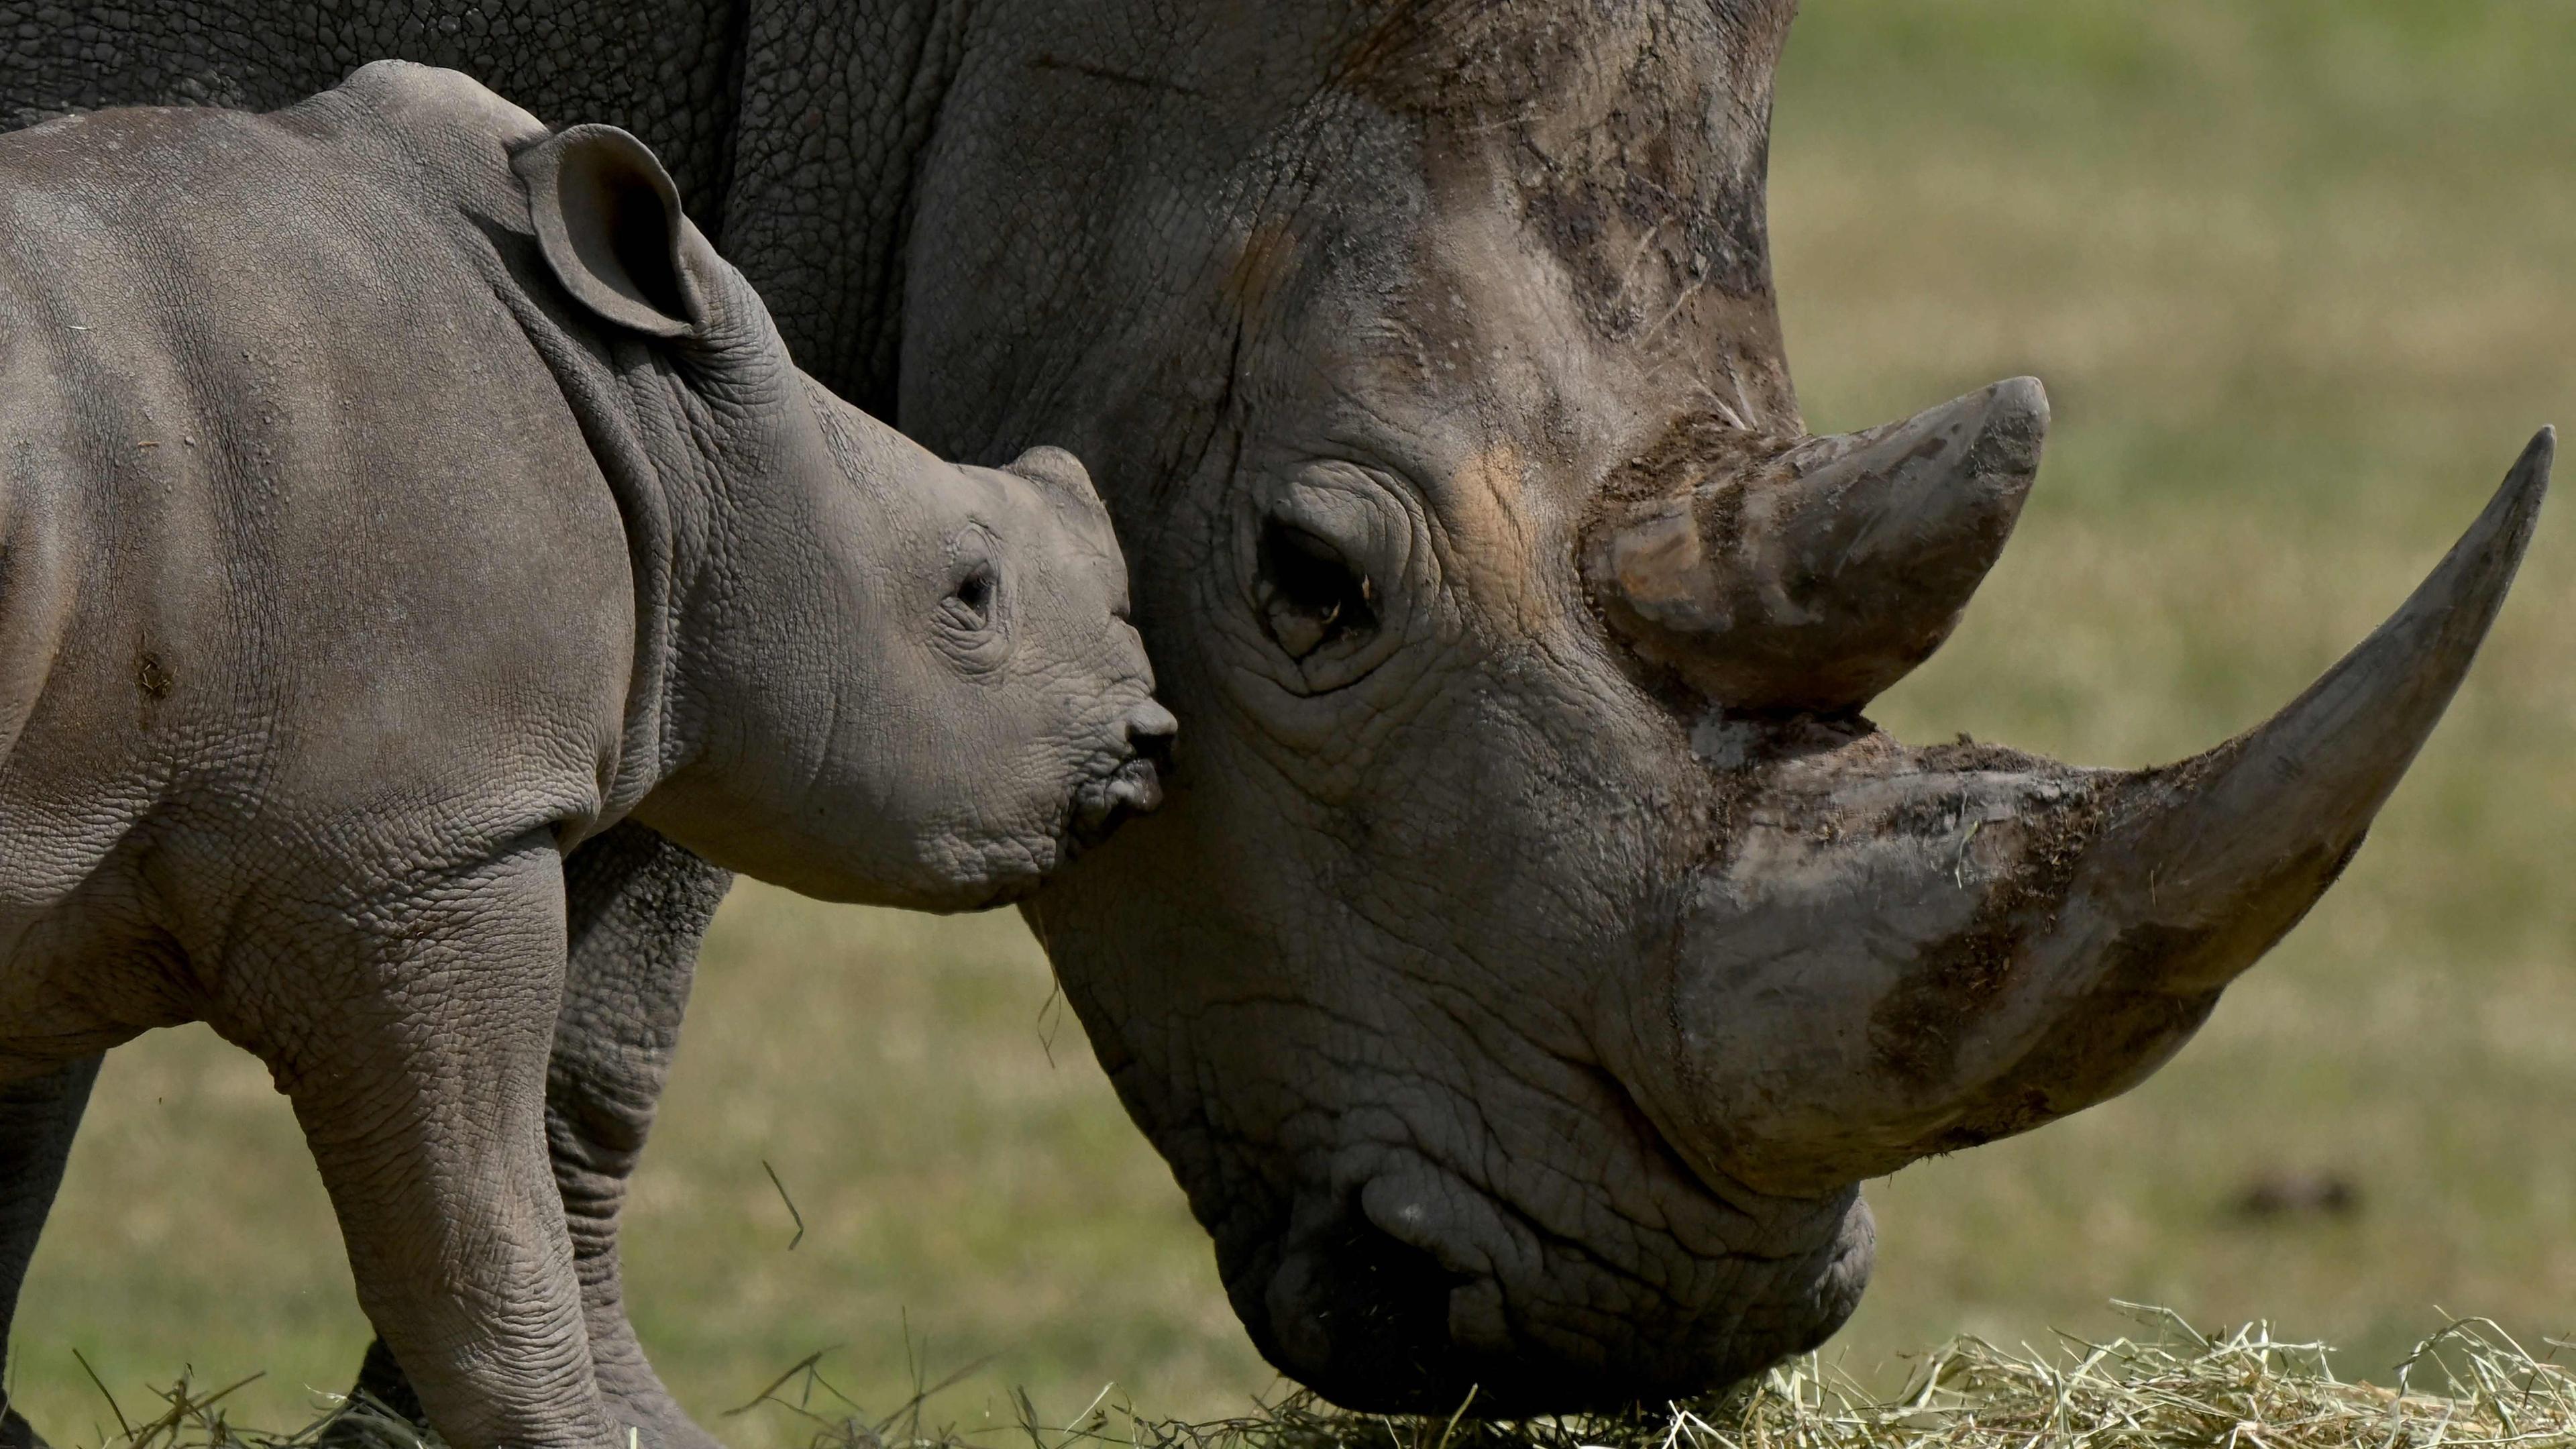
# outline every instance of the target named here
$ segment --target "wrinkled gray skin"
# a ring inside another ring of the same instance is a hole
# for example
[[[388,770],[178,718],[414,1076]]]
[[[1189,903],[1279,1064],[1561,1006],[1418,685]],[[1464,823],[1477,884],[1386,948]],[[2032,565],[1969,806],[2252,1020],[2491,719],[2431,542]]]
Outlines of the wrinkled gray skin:
[[[363,1305],[409,1373],[430,1423],[455,1445],[623,1443],[597,1382],[565,1211],[548,1164],[545,1075],[566,973],[566,853],[629,816],[714,862],[826,898],[955,911],[1010,901],[1158,791],[1150,759],[1173,730],[1125,612],[1126,573],[1103,509],[1069,456],[1041,450],[1008,472],[948,466],[797,372],[755,295],[685,219],[658,163],[628,134],[594,125],[555,134],[459,74],[389,62],[282,113],[117,109],[0,137],[0,446],[12,462],[0,485],[0,1072],[12,1111],[67,1129],[44,1101],[83,1089],[98,1052],[149,1028],[200,1019],[263,1059],[298,1115],[336,1209]],[[54,1171],[62,1146],[41,1132],[9,1141],[12,1171]]]
[[[515,7],[458,20],[393,0],[157,13],[18,6],[5,98],[32,111],[133,96],[276,96],[381,52],[457,62],[543,109],[615,118],[662,148],[818,377],[951,455],[992,459],[1055,438],[1093,465],[1134,569],[1139,621],[1187,734],[1167,808],[1070,871],[1028,909],[1120,1095],[1188,1190],[1245,1325],[1272,1361],[1343,1402],[1378,1407],[1546,1410],[1705,1388],[1822,1339],[1852,1308],[1871,1262],[1863,1177],[2080,1109],[2151,1072],[2334,874],[2456,684],[2526,535],[2547,459],[2536,453],[2432,594],[2265,734],[2173,771],[2096,775],[1981,746],[1911,750],[1875,732],[1859,708],[1937,646],[2006,536],[2036,467],[2047,409],[2035,384],[2007,383],[1884,433],[1804,439],[1773,303],[1762,197],[1772,74],[1793,10],[1787,0],[1284,0],[1256,5],[1129,0]],[[671,1443],[701,1442],[649,1378],[615,1303],[614,1207],[668,1060],[672,1023],[602,1024],[569,1010],[558,1031],[557,1160],[578,1220],[602,1381]],[[574,901],[580,976],[678,982],[700,908],[685,864],[634,843]]]

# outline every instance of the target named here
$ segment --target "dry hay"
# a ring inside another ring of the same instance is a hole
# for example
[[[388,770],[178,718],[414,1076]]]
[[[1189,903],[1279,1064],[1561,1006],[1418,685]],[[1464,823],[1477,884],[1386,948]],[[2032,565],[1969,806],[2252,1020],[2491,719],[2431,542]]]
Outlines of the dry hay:
[[[812,1449],[2181,1449],[2432,1449],[2436,1446],[2576,1446],[2576,1373],[2553,1360],[2576,1345],[2550,1339],[2537,1359],[2491,1320],[2459,1319],[2422,1343],[2398,1370],[2394,1389],[2336,1379],[2323,1344],[2280,1341],[2259,1323],[2222,1336],[2203,1335],[2171,1312],[2120,1305],[2152,1323],[2148,1335],[2097,1344],[2064,1335],[2055,1351],[2013,1350],[1962,1337],[1929,1356],[1904,1394],[1878,1401],[1809,1356],[1716,1399],[1594,1415],[1495,1423],[1472,1418],[1472,1400],[1448,1420],[1343,1413],[1299,1392],[1238,1418],[1200,1423],[1148,1418],[1107,1391],[1061,1428],[1016,1394],[1016,1426],[968,1431],[927,1423],[923,1404],[958,1378],[926,1386],[892,1415],[871,1418],[830,1385],[815,1355],[728,1416],[786,1415]],[[195,1395],[182,1383],[148,1422],[126,1421],[106,1449],[437,1449],[397,1418],[367,1404],[346,1404],[297,1434],[263,1434],[227,1422],[219,1393]]]

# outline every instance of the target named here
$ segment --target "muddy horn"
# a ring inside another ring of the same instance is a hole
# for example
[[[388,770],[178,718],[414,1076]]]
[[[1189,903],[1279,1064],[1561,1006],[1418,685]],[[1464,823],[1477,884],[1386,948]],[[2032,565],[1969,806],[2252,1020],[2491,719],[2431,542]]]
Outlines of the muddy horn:
[[[1921,663],[1943,642],[2010,535],[2036,470],[2048,419],[2046,396],[2036,379],[2016,378],[1867,433],[1808,439],[1748,469],[1717,467],[1703,478],[1689,457],[1662,460],[1668,478],[1648,478],[1648,495],[1615,504],[1591,537],[1584,561],[1592,587],[1612,625],[1651,663],[1670,669],[1711,702],[1739,710],[1842,711],[1859,707]]]
[[[2085,771],[1978,746],[1906,751],[1879,737],[1777,765],[1746,806],[1738,850],[1699,883],[1645,1020],[1639,1099],[1703,1173],[1777,1193],[1822,1193],[1922,1157],[2026,1130],[2125,1091],[2163,1063],[2201,1023],[2224,987],[2288,932],[2337,876],[2453,695],[2499,608],[2526,546],[2547,484],[2554,435],[2542,432],[2473,526],[2398,613],[2293,703],[2260,728],[2179,766],[2137,772]]]

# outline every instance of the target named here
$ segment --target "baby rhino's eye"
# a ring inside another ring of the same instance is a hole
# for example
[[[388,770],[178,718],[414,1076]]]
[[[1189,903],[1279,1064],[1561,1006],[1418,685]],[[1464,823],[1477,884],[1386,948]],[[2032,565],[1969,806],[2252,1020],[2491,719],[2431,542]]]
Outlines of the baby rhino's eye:
[[[971,631],[980,631],[991,627],[993,601],[996,583],[993,567],[988,563],[978,563],[953,585],[951,593],[941,606],[942,619],[958,628]]]

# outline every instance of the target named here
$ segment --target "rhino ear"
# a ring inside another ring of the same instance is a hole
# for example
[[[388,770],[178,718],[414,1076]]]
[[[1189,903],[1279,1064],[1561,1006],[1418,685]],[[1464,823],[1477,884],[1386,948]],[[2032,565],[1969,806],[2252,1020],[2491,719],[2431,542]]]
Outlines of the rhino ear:
[[[633,135],[610,125],[587,124],[570,127],[516,153],[512,165],[527,187],[536,238],[552,273],[577,302],[612,324],[650,336],[672,338],[701,336],[708,321],[704,299],[683,251],[690,230],[675,187],[658,158]]]

